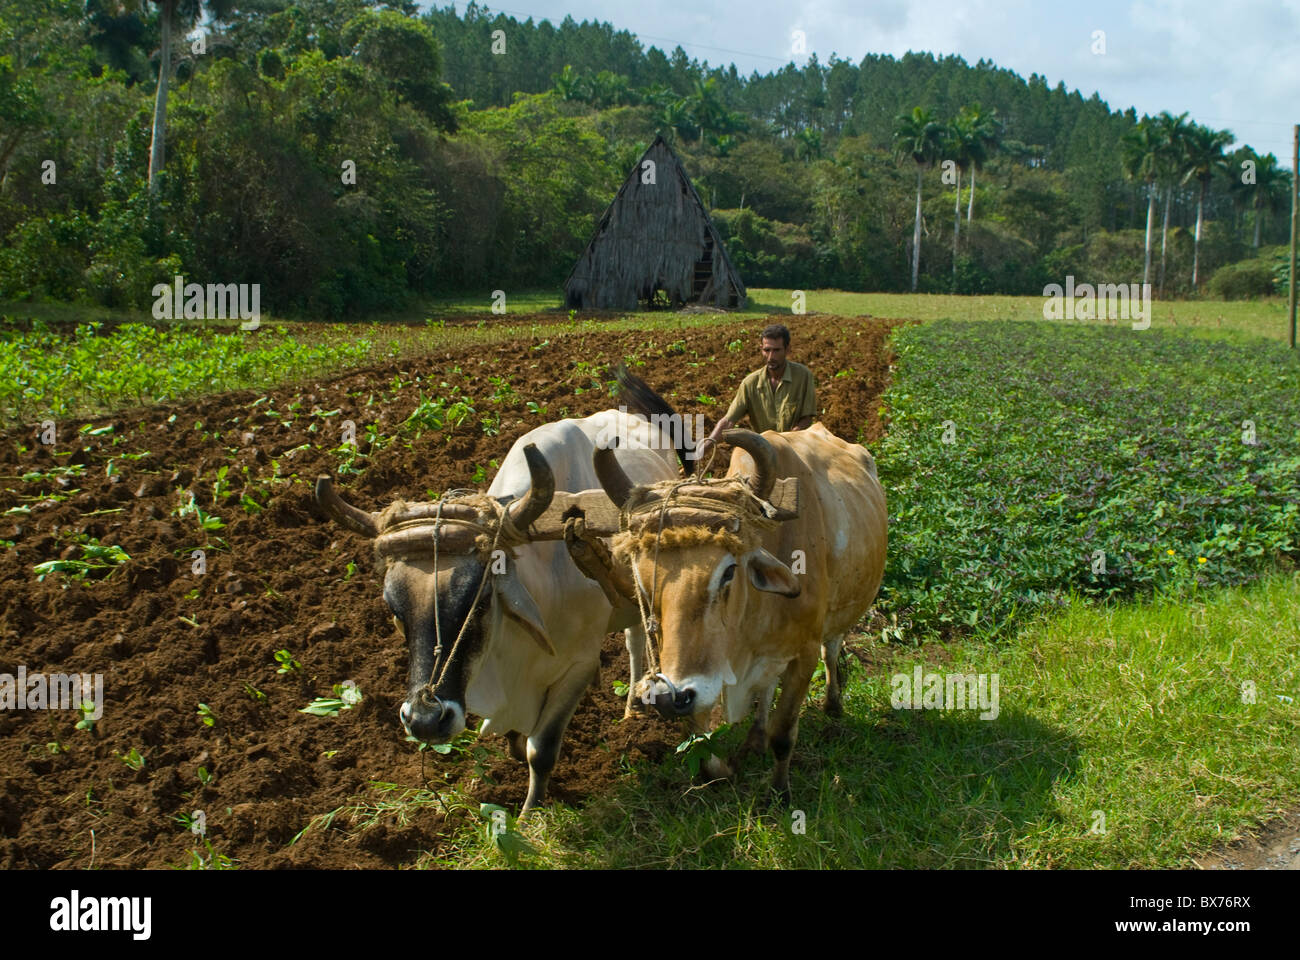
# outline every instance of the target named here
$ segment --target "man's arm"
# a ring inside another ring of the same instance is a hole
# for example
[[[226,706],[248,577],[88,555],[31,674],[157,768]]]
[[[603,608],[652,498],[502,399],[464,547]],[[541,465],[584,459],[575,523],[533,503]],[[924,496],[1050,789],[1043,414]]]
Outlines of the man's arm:
[[[715,446],[721,433],[733,426],[733,422],[725,416],[718,421],[710,435],[701,441],[698,448],[702,457],[706,451],[706,444]]]
[[[708,446],[714,446],[724,431],[730,429],[746,415],[748,411],[747,399],[744,392],[744,381],[741,385],[727,413],[716,424],[709,436],[701,440],[697,448],[700,458],[706,454]]]

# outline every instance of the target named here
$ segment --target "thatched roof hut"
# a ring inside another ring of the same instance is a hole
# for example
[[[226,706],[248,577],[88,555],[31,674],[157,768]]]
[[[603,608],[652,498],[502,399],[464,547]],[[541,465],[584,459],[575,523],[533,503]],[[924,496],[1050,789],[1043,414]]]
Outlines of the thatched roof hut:
[[[731,262],[721,240],[683,166],[662,136],[658,136],[636,164],[601,218],[593,236],[565,283],[566,308],[636,309],[638,302],[654,303],[656,292],[662,292],[674,307],[689,302],[723,307],[744,307],[747,290]]]

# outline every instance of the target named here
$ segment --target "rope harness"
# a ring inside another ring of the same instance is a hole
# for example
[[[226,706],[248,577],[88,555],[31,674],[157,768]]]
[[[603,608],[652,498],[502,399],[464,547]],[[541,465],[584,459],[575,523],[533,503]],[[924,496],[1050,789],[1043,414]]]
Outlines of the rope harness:
[[[418,525],[430,525],[434,583],[433,599],[435,632],[434,667],[429,680],[419,691],[418,698],[423,705],[444,710],[443,703],[434,691],[443,678],[478,606],[491,573],[491,559],[504,541],[507,551],[529,542],[528,537],[516,527],[509,514],[510,500],[503,504],[495,499],[470,490],[457,489],[448,492],[437,504],[438,508],[431,525],[427,519],[419,520]],[[444,524],[455,524],[474,530],[478,557],[484,568],[478,587],[445,661],[439,670],[438,664],[444,647],[439,608],[439,592],[437,588],[438,560],[438,533]],[[451,500],[471,505],[478,511],[480,520],[442,517],[443,505]],[[489,519],[483,516],[488,513],[493,514]]]
[[[666,483],[634,488],[620,511],[620,534],[632,535],[629,557],[636,588],[638,611],[646,640],[646,673],[664,682],[675,699],[678,691],[658,667],[659,622],[654,613],[657,596],[659,558],[668,507],[693,509],[736,519],[735,532],[746,531],[753,534],[776,527],[776,508],[752,492],[747,476],[705,479],[688,477]],[[654,545],[651,589],[646,591],[640,569],[640,541],[645,534],[643,522],[641,535],[631,534],[634,521],[658,511],[658,530],[653,534]],[[738,491],[743,495],[738,499],[725,499],[697,494],[681,495],[680,489],[686,486],[701,486]],[[650,498],[660,494],[657,500]]]
[[[491,574],[491,557],[503,546],[513,558],[513,548],[530,542],[526,532],[517,529],[508,512],[513,500],[503,503],[472,490],[454,489],[439,499],[434,517],[398,525],[385,533],[411,526],[428,526],[432,545],[435,639],[433,671],[417,696],[424,707],[446,709],[434,691],[444,677],[481,600]],[[666,683],[674,699],[678,694],[672,682],[658,669],[660,626],[654,612],[658,594],[659,560],[668,509],[691,509],[722,516],[721,528],[751,538],[778,525],[775,506],[754,494],[748,477],[701,478],[693,476],[633,489],[620,511],[619,534],[631,537],[629,553],[640,621],[646,640],[646,673]],[[439,566],[438,532],[447,524],[469,528],[475,532],[475,551],[485,570],[445,660],[438,666],[444,647],[436,582]],[[641,542],[653,513],[658,513],[658,527],[655,533],[651,585],[647,592],[640,570]],[[442,516],[443,506],[450,502],[471,505],[479,516],[474,520]],[[727,491],[724,497],[680,493],[687,486],[708,487]],[[701,472],[706,472],[714,459],[712,453]],[[734,518],[734,524],[726,524],[726,518]],[[634,535],[633,526],[642,528]]]

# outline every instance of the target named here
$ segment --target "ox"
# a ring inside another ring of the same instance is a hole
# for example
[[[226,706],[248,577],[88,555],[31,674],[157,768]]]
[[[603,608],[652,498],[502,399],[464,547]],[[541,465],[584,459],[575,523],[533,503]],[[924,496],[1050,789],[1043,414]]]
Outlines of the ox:
[[[820,654],[827,666],[826,713],[839,716],[841,706],[837,660],[844,636],[870,608],[883,577],[887,532],[886,503],[872,457],[862,446],[844,442],[817,423],[805,431],[780,433],[728,430],[723,437],[735,446],[726,480],[684,486],[674,483],[639,486],[607,451],[596,450],[595,465],[605,492],[623,511],[627,529],[614,538],[614,564],[631,566],[658,648],[659,672],[639,678],[636,692],[667,716],[687,717],[696,733],[706,730],[713,707],[721,702],[725,721],[735,724],[757,706],[755,720],[734,764],[751,752],[764,753],[769,743],[776,758],[772,786],[784,801],[789,799],[789,764],[798,729],[799,713]],[[776,520],[768,500],[778,477],[798,478],[799,494],[797,517]],[[706,768],[714,776],[729,776],[729,766],[713,757]],[[768,718],[778,681],[781,698]],[[787,563],[795,558],[798,574]]]
[[[409,648],[408,690],[399,717],[408,734],[424,742],[445,743],[465,728],[467,712],[486,718],[479,732],[505,732],[513,758],[529,766],[529,787],[521,817],[543,799],[565,730],[585,689],[596,676],[603,636],[620,625],[605,590],[577,568],[555,533],[531,528],[559,491],[576,492],[599,486],[592,459],[595,446],[611,436],[626,440],[612,460],[636,482],[652,483],[677,477],[677,452],[663,427],[625,412],[607,410],[584,419],[568,419],[539,427],[522,436],[509,451],[486,494],[452,494],[433,504],[394,503],[381,512],[367,513],[342,501],[326,475],[317,481],[317,502],[335,521],[373,540],[378,571],[385,577],[383,595]],[[639,625],[627,631],[628,650],[642,648]]]

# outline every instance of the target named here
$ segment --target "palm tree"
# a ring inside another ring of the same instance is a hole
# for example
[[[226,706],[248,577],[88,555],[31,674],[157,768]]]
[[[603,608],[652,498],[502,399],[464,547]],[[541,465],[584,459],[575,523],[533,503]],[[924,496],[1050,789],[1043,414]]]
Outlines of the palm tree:
[[[1199,246],[1202,233],[1204,200],[1210,182],[1216,173],[1227,174],[1227,163],[1223,150],[1234,138],[1230,131],[1217,131],[1193,123],[1186,140],[1187,148],[1184,160],[1183,184],[1195,178],[1200,184],[1194,245],[1194,258],[1192,282],[1194,291],[1198,288]]]
[[[1154,185],[1160,174],[1159,163],[1161,144],[1155,121],[1145,115],[1142,120],[1121,138],[1121,164],[1125,178],[1132,181],[1141,181],[1146,184],[1149,199],[1145,241],[1143,284],[1149,283],[1151,260],[1151,248],[1156,199]]]
[[[805,127],[797,132],[794,137],[796,158],[801,159],[808,163],[821,157],[823,149],[823,143],[821,131],[812,127]]]
[[[663,103],[654,115],[654,119],[658,126],[658,132],[665,135],[666,139],[672,140],[675,135],[680,135],[683,140],[688,140],[700,133],[687,99],[670,99]]]
[[[587,99],[590,95],[590,84],[586,77],[576,73],[570,64],[566,64],[560,73],[552,76],[554,87],[564,101]]]
[[[694,82],[692,92],[685,98],[698,129],[698,138],[702,143],[706,131],[717,134],[730,132],[730,125],[733,118],[722,101],[718,89],[716,77],[710,77],[702,81],[697,78]]]
[[[974,108],[964,106],[945,132],[944,160],[953,160],[957,172],[953,250],[953,271],[955,276],[961,217],[960,213],[961,185],[962,174],[968,170],[972,170],[972,198],[968,210],[968,217],[973,204],[973,189],[974,167],[981,167],[988,158],[988,144],[994,138],[989,134],[992,128],[986,116],[982,115],[977,104]]]
[[[603,69],[589,79],[592,103],[598,108],[634,104],[637,98],[636,94],[631,88],[627,77]]]
[[[954,228],[952,258],[953,283],[956,283],[958,248],[961,217],[960,203],[961,199],[961,182],[962,174],[972,162],[971,150],[974,145],[974,139],[961,114],[944,127],[941,157],[945,164],[951,160],[956,172],[954,211]]]
[[[984,113],[981,104],[977,103],[962,108],[958,117],[966,117],[965,122],[971,133],[972,139],[972,150],[970,192],[967,214],[967,224],[971,222],[975,193],[975,171],[981,170],[991,155],[1001,148],[1002,124],[995,108]]]
[[[1251,205],[1255,212],[1253,247],[1258,250],[1261,239],[1261,227],[1265,213],[1274,214],[1287,211],[1290,199],[1290,172],[1280,166],[1276,157],[1270,153],[1257,159],[1255,169],[1255,183],[1249,187],[1253,192]]]
[[[1247,182],[1243,172],[1250,167],[1257,167],[1260,157],[1249,145],[1241,145],[1227,157],[1228,174],[1226,186],[1233,210],[1233,233],[1235,237],[1241,227],[1243,214],[1253,201],[1254,182],[1253,178]]]
[[[1167,111],[1163,111],[1154,121],[1159,141],[1157,164],[1165,198],[1161,242],[1161,259],[1158,286],[1160,296],[1163,296],[1167,259],[1167,237],[1173,188],[1181,175],[1187,137],[1192,126],[1187,122],[1188,112],[1175,117]]]
[[[935,120],[932,112],[917,106],[910,115],[902,114],[896,117],[893,139],[895,155],[899,158],[910,156],[917,166],[917,192],[914,228],[911,286],[912,293],[917,290],[919,270],[919,251],[921,235],[922,179],[924,170],[933,164],[940,154],[944,135],[944,126]]]
[[[179,26],[186,30],[191,29],[205,11],[213,21],[225,19],[236,6],[236,0],[148,0],[159,8],[161,33],[159,56],[159,69],[153,121],[149,168],[149,191],[154,194],[158,187],[158,175],[164,164],[166,112],[169,83],[172,64],[171,36],[173,28]]]

